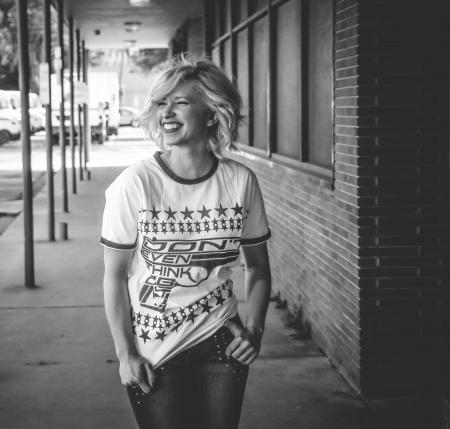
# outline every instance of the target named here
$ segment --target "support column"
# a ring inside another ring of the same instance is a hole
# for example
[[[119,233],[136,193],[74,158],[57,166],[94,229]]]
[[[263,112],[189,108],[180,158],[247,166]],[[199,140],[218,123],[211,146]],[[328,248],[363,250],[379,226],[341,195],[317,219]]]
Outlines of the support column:
[[[84,181],[83,160],[83,126],[82,119],[83,113],[83,109],[82,105],[78,104],[77,106],[78,118],[78,132],[77,130],[78,138],[78,145],[79,167],[79,177],[80,181]],[[77,63],[77,81],[82,83],[82,77],[81,73],[82,69],[81,58],[81,49],[80,32],[77,28],[76,33],[76,41]]]
[[[48,87],[49,101],[45,108],[46,112],[46,148],[47,170],[46,180],[47,188],[48,231],[48,241],[55,241],[55,215],[54,192],[53,161],[53,147],[52,124],[52,118],[51,114],[52,108],[52,97],[51,74],[52,65],[51,56],[51,17],[50,12],[51,0],[44,0],[44,60],[48,67]]]
[[[87,167],[87,162],[89,159],[89,147],[90,135],[89,112],[89,104],[84,103],[84,127],[85,135],[84,133],[85,138],[84,151],[84,169],[86,173],[87,180],[90,180],[90,173]],[[85,42],[83,39],[82,44],[82,54],[83,76],[83,80],[85,84],[88,84],[87,67],[88,53],[85,47]]]
[[[73,26],[73,19],[71,16],[69,19],[69,61],[70,83],[70,114],[71,118],[70,127],[70,140],[71,162],[71,170],[72,192],[73,194],[77,194],[76,170],[75,159],[75,123],[74,100],[74,55],[73,51],[74,47]]]
[[[27,0],[16,0],[17,14],[19,57],[19,84],[21,95],[21,112],[22,118],[21,127],[21,131],[23,167],[23,190],[24,212],[25,258],[25,286],[31,288],[35,287],[34,266],[34,248],[33,225],[33,199],[31,160],[30,125],[29,114],[29,73],[28,35]]]
[[[63,21],[63,0],[58,0],[58,41],[61,55],[60,62],[59,78],[60,82],[60,94],[61,98],[60,103],[60,116],[59,139],[61,154],[61,170],[62,192],[62,208],[63,212],[68,212],[68,190],[67,181],[66,158],[65,126],[64,125],[65,118],[64,97],[64,58]]]

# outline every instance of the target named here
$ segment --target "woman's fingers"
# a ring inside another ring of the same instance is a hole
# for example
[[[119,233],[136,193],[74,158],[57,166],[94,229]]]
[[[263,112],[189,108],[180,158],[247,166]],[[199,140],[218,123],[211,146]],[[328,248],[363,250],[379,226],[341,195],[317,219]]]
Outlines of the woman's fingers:
[[[235,338],[232,341],[228,346],[225,353],[229,356],[231,356],[242,363],[251,362],[257,357],[259,348],[257,338],[252,332],[229,320],[225,325],[231,332]]]
[[[228,356],[233,355],[233,353],[237,350],[240,345],[242,341],[242,338],[240,337],[235,337],[227,347],[225,351],[225,354]]]
[[[236,357],[233,354],[233,357],[239,361],[239,362],[244,363],[252,356],[256,356],[257,353],[255,349],[251,348],[250,349],[244,350]]]
[[[149,363],[143,361],[139,358],[133,358],[121,361],[119,370],[123,386],[124,385],[130,387],[139,386],[142,391],[146,393],[150,392],[152,386],[154,382],[155,377],[153,371]]]
[[[250,365],[256,358],[258,354],[256,353],[252,353],[247,359],[242,361],[242,359],[240,362],[246,365]]]
[[[231,355],[232,357],[241,362],[246,359],[252,354],[258,353],[255,347],[249,342],[250,341],[245,340],[243,341],[242,341],[240,345]]]

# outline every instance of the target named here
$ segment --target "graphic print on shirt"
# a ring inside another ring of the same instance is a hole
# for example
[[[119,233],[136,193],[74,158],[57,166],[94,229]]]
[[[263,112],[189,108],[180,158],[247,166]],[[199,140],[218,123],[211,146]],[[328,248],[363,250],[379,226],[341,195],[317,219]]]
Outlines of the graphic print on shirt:
[[[184,324],[196,323],[196,317],[200,317],[204,313],[210,313],[219,306],[221,306],[228,302],[233,296],[233,292],[232,287],[234,283],[230,280],[226,280],[223,284],[214,289],[210,293],[199,300],[185,307],[181,307],[163,315],[159,314],[152,316],[138,311],[137,313],[131,308],[132,329],[134,334],[140,338],[144,344],[148,341],[155,340],[159,340],[162,342],[168,337],[171,332],[177,331],[180,326]]]
[[[189,288],[197,286],[207,279],[215,268],[235,261],[239,257],[240,237],[243,219],[243,207],[237,203],[231,208],[224,208],[221,203],[218,208],[208,209],[204,206],[199,210],[191,210],[173,211],[170,206],[167,210],[141,210],[142,213],[150,212],[150,221],[144,219],[145,215],[140,219],[138,229],[144,235],[142,246],[140,250],[150,274],[140,292],[139,297],[141,306],[161,313],[165,311],[170,294],[174,287],[184,287]]]

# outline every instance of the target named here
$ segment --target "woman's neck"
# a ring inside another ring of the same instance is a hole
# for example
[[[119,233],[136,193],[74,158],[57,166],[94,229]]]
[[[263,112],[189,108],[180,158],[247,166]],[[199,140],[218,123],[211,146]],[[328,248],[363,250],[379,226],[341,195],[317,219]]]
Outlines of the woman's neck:
[[[212,168],[214,161],[214,155],[207,149],[205,145],[198,147],[175,146],[171,148],[171,150],[163,153],[162,158],[173,173],[182,178],[187,179],[196,179],[206,175]]]

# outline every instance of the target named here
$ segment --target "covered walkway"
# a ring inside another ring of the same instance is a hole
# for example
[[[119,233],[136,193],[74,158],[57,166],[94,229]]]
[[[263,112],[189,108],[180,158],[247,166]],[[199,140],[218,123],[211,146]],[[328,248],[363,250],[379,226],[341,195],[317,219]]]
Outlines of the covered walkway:
[[[61,84],[60,99],[71,98],[69,110],[63,101],[59,106],[60,118],[73,109],[76,61],[78,89],[86,89],[88,61],[91,65],[95,50],[119,49],[131,56],[140,51],[163,48],[170,56],[177,53],[206,54],[232,76],[243,97],[243,111],[248,120],[240,131],[238,158],[258,175],[273,235],[269,246],[274,290],[291,318],[309,327],[315,344],[297,340],[281,321],[283,313],[272,304],[261,358],[253,365],[242,420],[244,428],[363,428],[428,429],[450,426],[449,376],[449,283],[448,222],[450,210],[449,187],[449,31],[450,9],[444,1],[429,9],[413,2],[346,0],[168,0],[164,1],[134,0],[43,0],[56,9],[46,17],[58,18],[58,47],[50,43],[50,25],[46,25],[46,64],[63,80],[72,74],[70,97]],[[57,222],[68,222],[70,240],[51,243],[46,226],[48,214],[44,192],[34,202],[36,290],[24,288],[34,286],[30,151],[27,119],[26,0],[16,0],[20,8],[22,91],[26,228],[19,217],[0,239],[0,323],[3,330],[0,342],[0,428],[95,428],[133,427],[132,419],[117,377],[117,366],[101,303],[102,251],[98,244],[104,189],[121,168],[140,158],[145,147],[139,139],[110,141],[103,148],[94,144],[90,156],[89,108],[84,96],[71,114],[70,157],[64,157],[65,145],[61,145],[61,170],[54,188],[65,193],[57,195]],[[76,169],[68,172],[65,165],[80,168],[79,192],[68,200],[68,181],[74,190]],[[356,392],[360,392],[382,421],[374,424],[372,414]],[[76,130],[80,139],[76,143],[74,125],[75,115],[85,128]],[[59,123],[60,142],[66,134],[64,120]],[[48,133],[48,155],[52,155],[52,142]],[[49,167],[47,184],[53,182]],[[64,33],[70,47],[64,49]],[[75,143],[81,150],[75,159]],[[25,265],[28,279],[22,280]]]
[[[18,217],[0,238],[0,258],[2,275],[0,279],[0,323],[2,331],[0,342],[0,427],[7,429],[92,429],[126,429],[135,427],[130,408],[118,378],[117,363],[103,308],[102,295],[102,250],[99,239],[104,190],[125,165],[150,154],[151,150],[143,141],[118,139],[103,146],[93,146],[91,166],[92,181],[80,183],[80,192],[72,198],[70,214],[59,215],[57,221],[69,223],[69,241],[47,242],[46,237],[46,201],[44,189],[35,199],[36,267],[36,282],[39,287],[34,290],[23,287],[23,263],[22,216]],[[281,311],[272,303],[268,314],[267,329],[260,358],[252,365],[241,423],[243,429],[301,428],[316,429],[338,428],[353,429],[377,428],[372,413],[312,342],[295,339],[295,330],[284,327]],[[236,290],[238,296],[242,297],[242,290]]]

